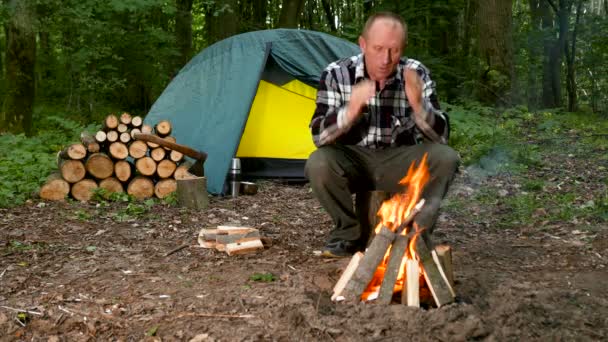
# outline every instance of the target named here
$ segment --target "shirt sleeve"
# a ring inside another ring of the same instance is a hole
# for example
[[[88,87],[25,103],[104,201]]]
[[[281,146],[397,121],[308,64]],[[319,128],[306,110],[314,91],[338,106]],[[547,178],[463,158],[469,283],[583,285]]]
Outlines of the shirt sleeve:
[[[436,84],[431,78],[430,72],[424,65],[417,63],[409,67],[414,67],[416,70],[422,81],[422,101],[421,101],[424,110],[427,115],[426,120],[432,128],[436,131],[438,135],[442,137],[447,141],[449,134],[449,119],[446,113],[441,110],[440,107],[436,91]]]
[[[316,108],[309,127],[312,134],[314,144],[318,147],[332,143],[352,125],[348,121],[346,113],[346,104],[342,93],[334,75],[331,70],[325,70],[322,74],[316,100]]]

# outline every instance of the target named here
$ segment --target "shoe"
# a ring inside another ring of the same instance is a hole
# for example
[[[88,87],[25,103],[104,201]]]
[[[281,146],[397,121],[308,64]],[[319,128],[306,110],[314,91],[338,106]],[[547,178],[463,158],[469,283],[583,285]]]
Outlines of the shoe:
[[[321,254],[322,257],[331,258],[340,258],[349,257],[353,255],[358,249],[356,243],[351,241],[339,241],[335,242],[329,243],[323,248]]]

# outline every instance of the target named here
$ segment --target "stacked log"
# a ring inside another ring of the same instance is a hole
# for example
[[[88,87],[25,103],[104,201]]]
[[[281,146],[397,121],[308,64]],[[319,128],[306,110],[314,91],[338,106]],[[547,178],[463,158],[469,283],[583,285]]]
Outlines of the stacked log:
[[[102,123],[102,129],[94,133],[82,132],[79,143],[70,144],[57,153],[57,171],[50,175],[40,190],[40,198],[48,200],[62,200],[69,196],[80,201],[90,200],[96,188],[104,188],[108,193],[126,192],[140,200],[153,197],[164,198],[178,189],[176,180],[195,178],[188,171],[188,166],[184,164],[184,157],[182,153],[161,147],[156,144],[133,139],[136,133],[154,134],[167,141],[176,142],[175,137],[171,136],[172,126],[170,121],[162,120],[154,125],[144,124],[142,118],[125,112],[119,115],[111,114],[105,117]]]

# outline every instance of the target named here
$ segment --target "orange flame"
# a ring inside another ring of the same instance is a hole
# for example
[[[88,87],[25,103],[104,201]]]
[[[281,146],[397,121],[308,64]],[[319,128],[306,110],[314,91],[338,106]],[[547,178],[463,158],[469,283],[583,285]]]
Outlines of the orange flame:
[[[420,200],[424,187],[430,178],[427,162],[427,154],[425,154],[417,167],[415,167],[415,161],[411,164],[405,177],[399,181],[399,184],[406,187],[404,192],[396,194],[388,200],[383,202],[377,214],[380,218],[380,223],[375,227],[375,232],[379,233],[383,225],[396,233],[402,223],[410,214],[412,210]],[[362,296],[363,301],[371,300],[375,298],[379,292],[380,288],[388,262],[391,248],[389,247],[381,263],[378,267],[372,279],[368,285]],[[405,265],[407,259],[416,260],[415,241],[423,230],[414,223],[415,234],[410,240],[399,269],[398,277],[394,288],[394,292],[401,291],[405,282]],[[411,227],[405,227],[399,234],[406,235],[410,233]]]

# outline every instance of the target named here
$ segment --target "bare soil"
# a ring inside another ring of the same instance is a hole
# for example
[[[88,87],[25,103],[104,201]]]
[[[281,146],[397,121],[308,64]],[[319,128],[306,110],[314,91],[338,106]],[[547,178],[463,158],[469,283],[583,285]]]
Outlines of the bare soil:
[[[474,196],[485,188],[500,189],[505,199],[522,191],[517,175],[502,174],[474,181],[464,168],[459,174],[447,198],[447,203],[458,201],[462,206],[446,206],[433,237],[435,242],[452,245],[458,302],[438,309],[416,309],[398,305],[354,304],[332,303],[328,297],[348,259],[324,260],[313,253],[322,246],[332,223],[306,186],[263,182],[257,195],[235,198],[212,198],[209,210],[196,211],[156,204],[146,213],[119,223],[117,214],[128,204],[43,203],[36,201],[11,209],[0,210],[0,341],[170,340],[221,341],[405,341],[535,341],[608,340],[608,232],[605,221],[558,222],[550,221],[536,225],[504,225],[502,220],[509,214],[498,197],[492,204],[476,201]],[[588,187],[578,204],[606,190],[606,175],[595,171],[594,156],[569,164],[570,157],[557,155],[546,156],[545,166],[522,177],[553,179],[544,191],[562,191],[569,186]],[[230,223],[255,226],[273,243],[259,254],[229,257],[224,253],[196,247],[199,229]],[[256,273],[276,275],[275,281],[255,281],[250,278]],[[185,243],[190,246],[168,256],[164,254]],[[25,316],[8,308],[33,311]]]

